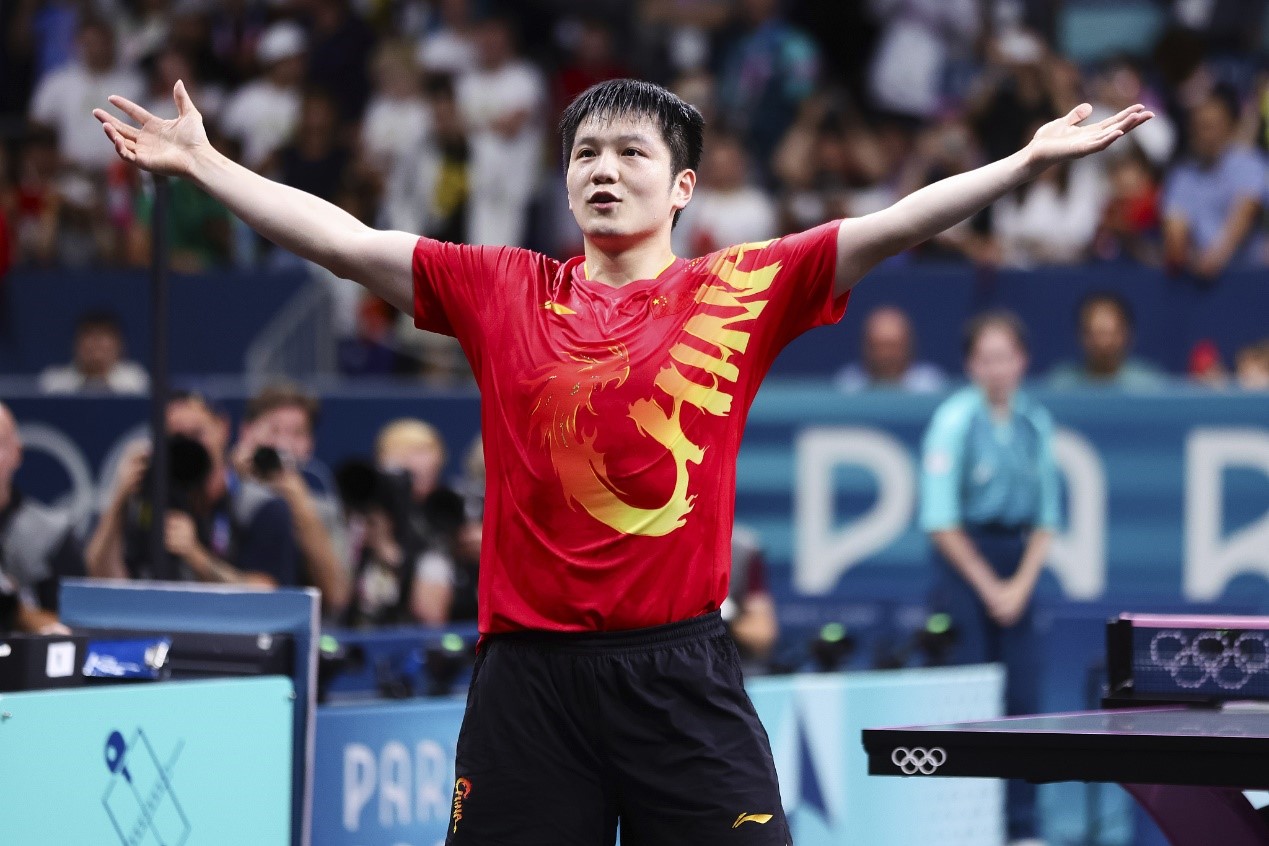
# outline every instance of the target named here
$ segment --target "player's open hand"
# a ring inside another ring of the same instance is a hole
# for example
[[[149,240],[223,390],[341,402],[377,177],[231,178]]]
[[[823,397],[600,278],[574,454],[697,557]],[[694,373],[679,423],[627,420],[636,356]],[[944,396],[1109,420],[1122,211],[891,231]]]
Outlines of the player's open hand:
[[[1092,113],[1092,105],[1083,102],[1065,115],[1040,127],[1026,149],[1033,162],[1042,168],[1065,161],[1082,157],[1106,148],[1116,140],[1152,118],[1153,114],[1140,104],[1133,105],[1113,116],[1093,124],[1079,125]]]
[[[182,82],[177,81],[173,93],[179,116],[174,120],[159,119],[131,100],[115,95],[109,97],[109,101],[134,121],[136,125],[120,119],[102,109],[94,109],[93,114],[103,125],[104,130],[121,158],[151,172],[164,175],[183,176],[190,173],[198,150],[209,146],[201,115],[194,106]]]

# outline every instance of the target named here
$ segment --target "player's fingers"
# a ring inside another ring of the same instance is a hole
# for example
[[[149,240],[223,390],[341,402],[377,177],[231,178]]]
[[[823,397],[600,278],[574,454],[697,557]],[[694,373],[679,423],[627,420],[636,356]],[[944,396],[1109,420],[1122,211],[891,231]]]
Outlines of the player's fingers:
[[[1116,125],[1128,119],[1134,114],[1145,109],[1141,104],[1135,104],[1110,117],[1106,118],[1095,125],[1098,128],[1105,129]]]
[[[119,95],[112,95],[107,99],[114,105],[134,120],[139,124],[143,125],[150,121],[155,120],[154,116],[141,106]]]
[[[183,116],[191,112],[196,111],[194,105],[184,85],[183,80],[178,80],[175,84],[173,93],[175,102],[177,106],[179,115]]]
[[[140,133],[138,129],[102,109],[94,109],[93,114],[103,125],[110,126],[121,135],[130,140],[136,140]]]
[[[135,146],[121,135],[112,124],[104,124],[104,130],[107,136],[114,144],[117,154],[122,158],[130,162],[135,161]]]
[[[1088,103],[1081,103],[1071,110],[1066,117],[1066,122],[1070,125],[1075,125],[1086,119],[1092,112],[1092,106]]]

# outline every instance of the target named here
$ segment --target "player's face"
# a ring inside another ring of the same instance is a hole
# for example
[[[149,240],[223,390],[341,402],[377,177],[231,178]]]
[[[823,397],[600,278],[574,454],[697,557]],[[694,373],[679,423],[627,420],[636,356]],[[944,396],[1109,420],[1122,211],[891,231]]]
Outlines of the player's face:
[[[258,444],[270,446],[296,459],[302,463],[311,458],[314,446],[307,413],[304,409],[297,406],[284,406],[275,408],[263,415],[257,420],[252,432]]]
[[[1107,372],[1117,370],[1126,356],[1129,340],[1128,328],[1120,317],[1118,311],[1109,306],[1098,306],[1089,311],[1082,329],[1082,342],[1089,365],[1098,372]]]
[[[622,249],[649,238],[662,236],[668,239],[673,214],[690,200],[696,174],[689,169],[677,174],[671,171],[671,153],[657,125],[649,117],[620,117],[609,121],[585,120],[578,128],[572,149],[567,174],[567,186],[569,206],[585,237],[603,249]]]
[[[969,358],[968,367],[970,377],[984,392],[992,403],[1006,402],[1019,387],[1027,365],[1027,356],[1010,330],[999,326],[989,326],[980,333]]]

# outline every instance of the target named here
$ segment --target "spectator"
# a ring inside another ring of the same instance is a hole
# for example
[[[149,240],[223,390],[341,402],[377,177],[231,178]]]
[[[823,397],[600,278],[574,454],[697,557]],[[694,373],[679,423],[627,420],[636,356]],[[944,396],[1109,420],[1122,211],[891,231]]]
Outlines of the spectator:
[[[1049,386],[1055,389],[1067,389],[1091,387],[1111,388],[1123,390],[1153,390],[1162,387],[1167,379],[1155,365],[1129,356],[1133,339],[1134,320],[1130,305],[1121,297],[1108,291],[1088,295],[1080,304],[1077,320],[1081,346],[1083,350],[1083,361],[1059,365],[1050,373]]]
[[[746,153],[738,138],[717,133],[706,144],[706,151],[700,174],[700,182],[689,205],[684,210],[674,235],[674,254],[685,257],[697,257],[731,245],[765,240],[776,237],[777,209],[766,193],[752,183]]]
[[[286,502],[290,512],[292,531],[299,549],[299,568],[303,581],[321,592],[323,611],[332,618],[347,608],[350,578],[343,515],[329,470],[314,458],[315,435],[320,409],[320,400],[294,385],[283,383],[263,387],[247,402],[239,439],[233,450],[233,467],[240,477],[260,481]]]
[[[173,557],[177,580],[241,584],[265,587],[297,585],[297,549],[290,512],[284,501],[254,479],[239,479],[234,483],[226,460],[230,422],[199,395],[178,393],[168,402],[166,426],[172,438],[171,462],[172,500],[167,514],[164,534],[167,554]],[[101,578],[153,578],[164,575],[157,562],[150,560],[148,515],[152,512],[145,484],[149,462],[150,444],[136,441],[125,452],[107,505],[85,549],[88,575]]]
[[[55,135],[51,130],[35,128],[19,143],[13,204],[14,258],[16,264],[52,265],[57,260],[61,210],[61,197],[57,186],[58,164]]]
[[[84,18],[78,25],[75,60],[51,72],[40,81],[33,95],[30,108],[30,120],[56,131],[61,158],[67,163],[89,174],[100,175],[115,158],[110,146],[101,144],[101,130],[86,104],[105,103],[108,95],[116,94],[138,101],[144,96],[144,80],[131,68],[116,66],[115,33],[107,22],[96,18]]]
[[[344,376],[388,376],[408,374],[415,369],[415,363],[399,349],[394,332],[396,313],[387,303],[371,294],[365,294],[359,299],[356,314],[355,335],[340,339],[337,344],[337,355],[339,370]]]
[[[882,24],[882,29],[871,63],[868,80],[873,105],[885,111],[920,119],[932,119],[941,104],[948,60],[969,55],[979,34],[982,14],[973,0],[869,0],[870,11]]]
[[[542,132],[542,109],[546,105],[544,84],[536,67],[517,57],[510,21],[491,17],[480,24],[475,33],[479,59],[477,68],[459,78],[456,90],[458,107],[469,131],[471,150],[467,234],[470,244],[522,246],[527,229],[528,211],[540,167]]]
[[[372,73],[375,87],[361,127],[359,155],[363,158],[363,166],[385,179],[398,163],[421,146],[432,132],[432,111],[421,87],[421,72],[411,47],[403,41],[389,41],[380,47],[374,59]],[[422,233],[422,229],[404,230]]]
[[[303,30],[294,22],[282,21],[271,25],[262,35],[256,47],[256,59],[262,69],[262,75],[233,93],[226,102],[221,117],[222,131],[241,143],[244,165],[259,171],[271,154],[291,138],[298,123],[301,103],[301,84],[305,70],[306,42]]]
[[[557,122],[567,105],[592,85],[612,79],[622,78],[630,75],[629,71],[615,56],[613,46],[613,31],[602,19],[588,18],[577,26],[568,61],[557,71],[552,81],[553,105],[553,120]]]
[[[722,31],[729,21],[733,5],[732,0],[641,0],[638,11],[639,23],[645,41],[652,42],[641,52],[650,54],[650,63],[657,68],[671,67],[675,73],[692,74],[702,71],[709,65]],[[698,103],[684,96],[687,101],[699,107]],[[706,126],[712,124],[707,114]]]
[[[1238,387],[1248,391],[1269,391],[1269,337],[1256,343],[1245,346],[1238,352],[1236,360],[1236,376]]]
[[[998,245],[1001,263],[1006,267],[1028,268],[1040,265],[1068,265],[1083,262],[1091,250],[1095,233],[1108,199],[1104,173],[1096,160],[1090,157],[1051,167],[1037,178],[997,201],[991,208],[992,236]],[[1037,127],[1029,127],[1026,137],[1030,138]]]
[[[210,11],[210,18],[207,22],[209,49],[222,76],[221,81],[232,86],[240,85],[251,77],[255,69],[257,43],[267,27],[268,9],[259,4],[245,0],[223,0]]]
[[[471,152],[451,83],[442,79],[429,84],[428,99],[432,123],[430,133],[398,160],[390,175],[385,193],[383,214],[388,227],[457,243],[466,243],[466,225],[470,186],[469,164]]]
[[[181,51],[170,47],[160,51],[154,56],[148,83],[148,94],[142,105],[152,114],[163,119],[176,119],[177,113],[172,93],[177,80],[183,81],[187,89],[199,98],[200,112],[215,126],[226,98],[225,89],[214,83],[207,83],[202,80],[187,55]]]
[[[169,0],[138,0],[121,11],[122,15],[115,19],[118,36],[119,52],[122,64],[128,67],[139,67],[159,54],[169,40],[170,27]]]
[[[446,460],[445,445],[438,432],[431,426],[418,420],[402,419],[390,423],[381,430],[376,442],[376,461],[387,472],[405,472],[409,478],[409,533],[423,551],[418,560],[410,602],[414,618],[428,625],[438,625],[457,618],[475,619],[475,562],[468,556],[456,557],[456,548],[460,531],[466,522],[463,501],[455,492],[442,484],[440,475]]]
[[[39,381],[41,391],[48,393],[85,393],[98,392],[122,394],[145,394],[149,388],[148,376],[140,364],[124,359],[125,347],[123,328],[116,314],[104,311],[93,311],[81,315],[76,324],[74,342],[73,361],[67,366],[46,368],[41,374]]]
[[[1028,129],[1054,118],[1057,113],[1046,78],[1045,67],[1048,52],[1040,39],[1027,31],[1014,29],[1000,34],[987,43],[987,63],[967,104],[968,116],[983,149],[985,161],[994,161],[1010,154],[1015,150],[1019,138],[1031,136],[1025,134]]]
[[[1139,150],[1131,150],[1128,154],[1119,156],[1112,161],[1109,167],[1110,198],[1103,213],[1094,242],[1094,252],[1099,259],[1127,258],[1146,265],[1157,266],[1161,258],[1159,247],[1161,189],[1155,172],[1144,154]]]
[[[864,323],[862,337],[861,361],[842,368],[834,378],[834,385],[839,390],[850,393],[873,389],[895,389],[916,393],[938,392],[944,388],[946,380],[941,370],[931,363],[914,361],[915,347],[911,322],[902,310],[893,306],[882,306],[872,311]]]
[[[228,266],[232,259],[234,218],[225,206],[189,181],[177,178],[169,181],[169,201],[167,205],[167,228],[170,266],[176,271],[191,274]],[[143,177],[135,201],[135,213],[128,228],[126,253],[128,263],[135,267],[149,267],[153,259],[153,242],[154,184],[152,179]]]
[[[1189,157],[1174,168],[1166,181],[1164,193],[1164,224],[1165,264],[1170,272],[1187,272],[1209,283],[1222,274],[1227,267],[1252,264],[1257,258],[1258,237],[1256,231],[1266,187],[1266,169],[1260,153],[1236,143],[1235,130],[1240,108],[1231,93],[1219,88],[1190,112]]]
[[[918,133],[911,154],[903,164],[900,177],[899,194],[904,196],[942,179],[973,169],[981,164],[983,155],[972,128],[966,116],[952,113]],[[917,248],[916,253],[923,258],[938,259],[953,257],[966,257],[976,264],[995,267],[1000,261],[998,245],[990,238],[988,215],[980,214],[969,220],[959,223]]]
[[[0,579],[7,579],[25,608],[23,616],[43,627],[55,621],[58,605],[60,580],[69,577],[82,577],[85,573],[83,553],[67,513],[46,506],[25,495],[14,485],[13,478],[22,463],[22,438],[17,424],[8,408],[0,403]]]
[[[1014,315],[998,311],[978,317],[967,327],[965,348],[967,372],[973,383],[945,400],[936,411],[923,440],[920,522],[932,541],[934,573],[931,609],[949,614],[957,636],[950,657],[954,663],[1005,663],[1005,707],[1008,715],[1033,714],[1037,705],[1036,664],[1038,656],[1032,622],[1032,595],[1059,519],[1058,473],[1053,454],[1053,420],[1046,410],[1019,390],[1028,361],[1024,328]],[[1035,786],[1012,780],[1007,787],[1006,816],[1009,841],[1035,837]]]
[[[437,26],[423,38],[419,45],[417,55],[419,63],[426,71],[432,74],[460,77],[476,69],[479,56],[474,33],[475,27],[472,19],[470,0],[441,0],[437,3],[439,20]]]
[[[1130,57],[1122,56],[1111,60],[1095,76],[1092,83],[1094,109],[1088,120],[1094,122],[1107,118],[1136,103],[1143,103],[1154,112],[1155,117],[1130,136],[1126,145],[1116,145],[1103,152],[1100,157],[1113,159],[1134,154],[1143,156],[1152,168],[1160,170],[1170,164],[1176,145],[1176,128],[1157,97],[1146,85],[1142,70]]]
[[[1187,370],[1187,375],[1192,382],[1214,389],[1227,387],[1229,374],[1224,366],[1218,346],[1210,339],[1202,339],[1193,345],[1190,351]]]
[[[780,0],[741,0],[740,7],[746,34],[734,42],[725,58],[720,79],[720,105],[723,118],[727,125],[739,133],[764,178],[771,172],[771,157],[784,134],[796,119],[802,103],[814,90],[819,74],[819,52],[812,40],[786,22],[780,14]]]
[[[350,0],[313,0],[308,5],[310,12],[310,31],[308,81],[311,86],[329,92],[337,109],[337,121],[352,124],[359,122],[365,109],[370,89],[368,71],[376,40],[375,33],[363,19],[350,8]]]
[[[757,671],[768,660],[779,633],[776,611],[768,586],[765,556],[759,536],[749,527],[738,524],[733,527],[732,546],[732,563],[729,594],[722,607],[722,613],[743,661],[749,664],[751,671]]]
[[[328,93],[317,89],[310,89],[303,95],[296,131],[292,140],[278,150],[275,157],[278,181],[329,201],[335,201],[348,173],[351,162],[351,152],[341,140],[340,120],[335,103]]]
[[[781,185],[779,232],[803,231],[823,223],[850,216],[849,193],[845,178],[850,153],[847,138],[839,117],[829,113],[820,97],[806,103],[797,122],[785,136],[773,157],[773,167]]]

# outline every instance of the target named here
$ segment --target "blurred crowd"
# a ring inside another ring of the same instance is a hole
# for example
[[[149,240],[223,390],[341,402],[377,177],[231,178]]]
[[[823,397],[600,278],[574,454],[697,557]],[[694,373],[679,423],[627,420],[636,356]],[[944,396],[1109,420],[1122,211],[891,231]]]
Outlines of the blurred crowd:
[[[145,264],[153,193],[136,171],[119,163],[90,112],[113,92],[135,100],[159,117],[173,117],[172,84],[182,78],[207,122],[213,144],[253,169],[337,203],[368,223],[469,243],[523,245],[561,256],[577,253],[581,240],[565,206],[553,122],[570,99],[596,81],[632,74],[665,84],[702,110],[710,128],[698,192],[675,234],[678,254],[690,255],[878,210],[926,183],[1017,151],[1041,124],[1089,100],[1095,121],[1137,101],[1155,110],[1156,118],[1112,151],[1054,170],[916,252],[916,258],[961,258],[988,266],[1020,267],[1127,258],[1210,282],[1228,267],[1266,264],[1262,230],[1269,89],[1259,56],[1265,0],[1155,1],[1165,21],[1154,48],[1077,65],[1056,48],[1069,0],[872,0],[854,3],[766,0],[527,0],[515,4],[476,0],[14,0],[0,9],[0,264],[87,266]],[[192,185],[174,185],[171,258],[178,269],[288,262]]]

